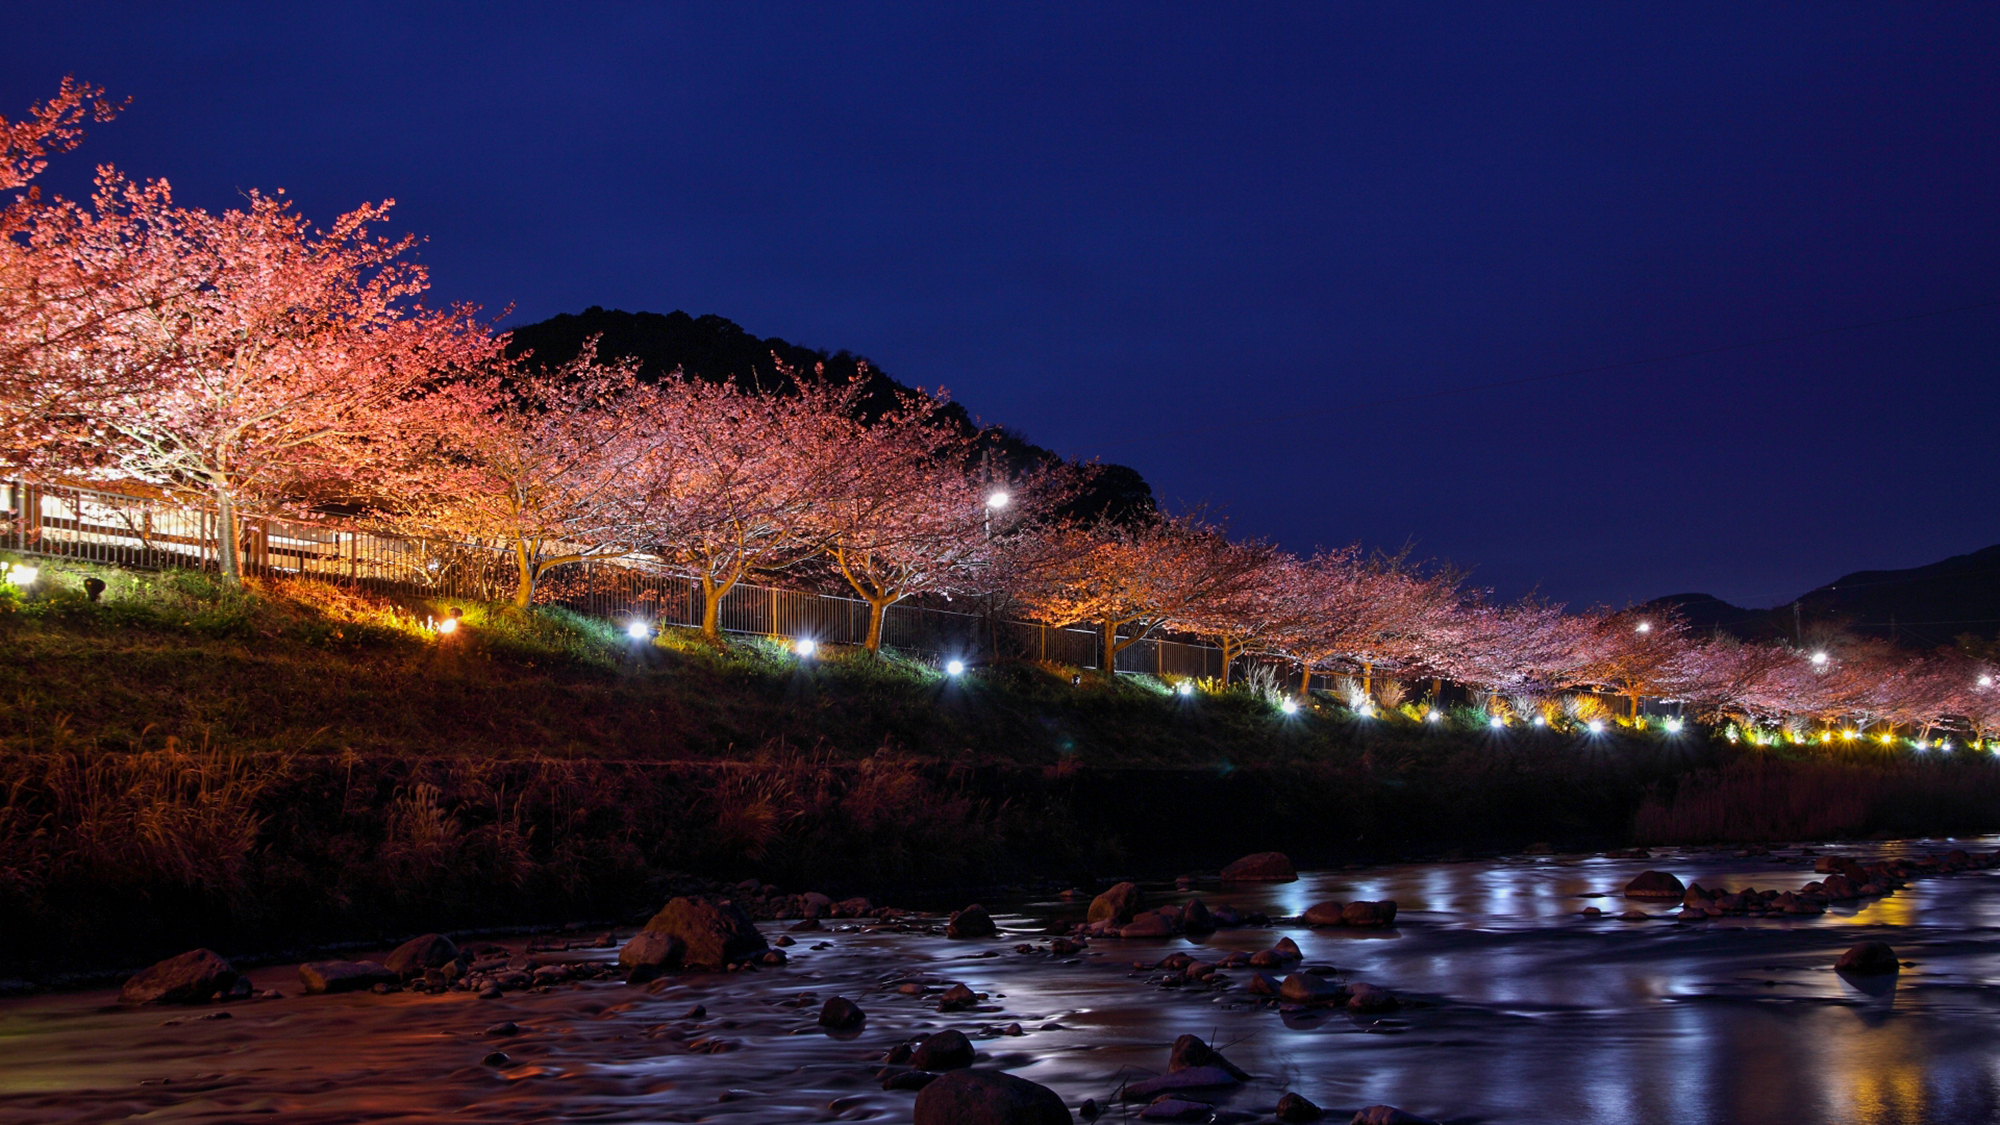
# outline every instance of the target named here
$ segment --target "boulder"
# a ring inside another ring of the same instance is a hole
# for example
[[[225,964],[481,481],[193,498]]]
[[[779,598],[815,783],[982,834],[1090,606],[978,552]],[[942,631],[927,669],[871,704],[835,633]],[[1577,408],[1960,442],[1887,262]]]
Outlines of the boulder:
[[[367,990],[379,984],[384,985],[396,983],[400,977],[382,964],[370,961],[330,961],[301,964],[298,971],[306,993],[334,993]]]
[[[804,918],[814,919],[833,915],[835,902],[828,896],[818,892],[806,892],[798,897],[798,909]]]
[[[1279,1099],[1274,1113],[1278,1120],[1292,1125],[1320,1120],[1324,1113],[1317,1105],[1296,1092],[1287,1092]]]
[[[1397,903],[1393,900],[1368,901],[1367,900],[1348,902],[1342,909],[1341,920],[1346,926],[1365,927],[1385,927],[1393,924],[1397,911]]]
[[[1373,1105],[1358,1111],[1352,1119],[1349,1125],[1438,1125],[1433,1120],[1418,1116],[1388,1105]]]
[[[1216,928],[1212,915],[1201,899],[1197,898],[1189,901],[1181,910],[1180,925],[1183,931],[1190,934],[1203,934],[1212,933]]]
[[[984,1069],[955,1071],[929,1083],[919,1092],[914,1109],[913,1125],[1073,1125],[1074,1119],[1060,1097],[1046,1087],[1009,1074]]]
[[[686,950],[685,943],[671,934],[661,931],[643,931],[637,934],[620,949],[617,958],[617,965],[629,973],[635,973],[645,970],[645,975],[656,975],[659,971],[675,967],[682,961]]]
[[[1896,953],[1889,944],[1879,941],[1869,941],[1855,945],[1842,954],[1836,964],[1836,970],[1857,975],[1873,975],[1897,973],[1901,969]]]
[[[1313,1005],[1341,1003],[1347,999],[1347,990],[1335,983],[1317,975],[1306,973],[1295,973],[1286,977],[1280,986],[1279,995],[1283,999],[1297,1003]]]
[[[1143,894],[1135,884],[1122,881],[1095,897],[1091,902],[1087,918],[1088,922],[1110,921],[1121,925],[1131,921],[1143,904]]]
[[[1625,888],[1624,897],[1631,898],[1677,902],[1684,900],[1686,889],[1679,879],[1670,873],[1659,871],[1646,871],[1634,878]]]
[[[1191,1090],[1222,1089],[1241,1085],[1241,1080],[1228,1070],[1214,1066],[1193,1066],[1125,1085],[1121,1097],[1126,1101],[1147,1101],[1165,1093]]]
[[[988,913],[980,904],[972,904],[951,916],[947,926],[947,936],[956,939],[983,938],[997,936],[998,930]]]
[[[120,990],[120,1002],[127,1004],[166,1003],[192,1003],[205,1001],[219,993],[226,993],[238,983],[239,975],[230,963],[214,952],[205,948],[193,950],[159,962],[129,978]]]
[[[1827,877],[1822,884],[1822,893],[1829,899],[1835,901],[1844,901],[1856,897],[1857,893],[1855,885],[1851,879],[1841,874],[1835,874]]]
[[[818,1018],[818,1024],[822,1027],[835,1030],[847,1030],[859,1027],[865,1022],[865,1014],[859,1006],[845,997],[835,996],[825,1002]]]
[[[955,983],[939,996],[938,1010],[943,1011],[969,1010],[977,1004],[977,994],[963,983]]]
[[[1265,852],[1245,856],[1231,863],[1222,870],[1221,877],[1224,882],[1259,882],[1280,883],[1297,881],[1297,873],[1293,863],[1282,852]]]
[[[1345,904],[1337,901],[1328,901],[1316,904],[1308,908],[1301,916],[1301,920],[1308,926],[1317,927],[1342,925]]]
[[[1199,1037],[1192,1034],[1183,1034],[1177,1038],[1171,1048],[1168,1071],[1173,1072],[1196,1067],[1214,1067],[1226,1071],[1240,1081],[1247,1081],[1251,1076],[1231,1063],[1221,1054]]]
[[[1131,922],[1120,927],[1117,934],[1122,938],[1151,938],[1172,937],[1175,932],[1173,920],[1166,916],[1158,913],[1145,913],[1139,915]]]
[[[1400,1007],[1400,1002],[1391,992],[1371,984],[1356,982],[1348,986],[1349,997],[1347,1003],[1348,1009],[1360,1013],[1371,1014],[1394,1010]]]
[[[1281,937],[1274,945],[1270,951],[1282,961],[1293,962],[1303,960],[1303,952],[1293,939],[1286,937]]]
[[[732,963],[751,959],[768,951],[768,944],[745,912],[728,900],[713,900],[699,895],[673,898],[645,925],[645,931],[663,933],[679,939],[684,945],[683,963],[687,968],[718,971]]]
[[[909,1062],[914,1069],[935,1072],[964,1069],[972,1066],[974,1059],[974,1049],[968,1038],[960,1031],[948,1029],[926,1037],[912,1050]]]
[[[412,939],[394,949],[383,962],[384,966],[404,979],[421,976],[426,969],[438,969],[458,958],[458,950],[454,943],[442,935],[433,933]]]

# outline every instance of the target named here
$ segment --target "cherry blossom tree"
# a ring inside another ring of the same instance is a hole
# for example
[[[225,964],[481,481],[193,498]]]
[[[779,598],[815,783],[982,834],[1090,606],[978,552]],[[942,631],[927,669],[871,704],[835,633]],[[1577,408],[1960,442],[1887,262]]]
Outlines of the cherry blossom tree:
[[[1192,634],[1215,643],[1221,652],[1222,682],[1228,685],[1235,660],[1265,650],[1274,637],[1299,627],[1302,604],[1295,591],[1304,579],[1302,561],[1265,541],[1230,543],[1225,549],[1232,557],[1223,561],[1238,576],[1189,609],[1181,626]]]

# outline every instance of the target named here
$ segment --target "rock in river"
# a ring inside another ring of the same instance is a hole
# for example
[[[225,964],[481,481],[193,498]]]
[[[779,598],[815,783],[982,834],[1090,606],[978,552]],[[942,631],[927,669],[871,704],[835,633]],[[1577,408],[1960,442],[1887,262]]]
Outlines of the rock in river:
[[[956,1071],[930,1083],[918,1094],[914,1111],[914,1125],[1073,1125],[1074,1119],[1060,1097],[1046,1087],[1002,1072],[982,1069]]]
[[[683,964],[690,969],[721,970],[731,963],[750,959],[768,951],[768,944],[744,911],[730,902],[698,896],[671,899],[644,927],[647,932],[665,933],[679,939],[685,947]]]
[[[1347,903],[1342,909],[1341,920],[1345,925],[1359,927],[1385,927],[1393,924],[1397,911],[1397,903],[1393,900],[1383,900],[1377,901],[1361,900]]]
[[[956,939],[994,937],[998,931],[988,912],[980,904],[973,904],[952,915],[947,926],[947,936]]]
[[[382,964],[403,979],[422,975],[424,970],[440,968],[459,957],[455,944],[442,935],[433,933],[420,936],[404,943],[391,952]]]
[[[671,934],[661,931],[641,931],[621,948],[617,958],[617,964],[640,983],[664,970],[677,966],[683,959],[686,949],[685,943]]]
[[[1280,998],[1300,1004],[1336,1004],[1344,1002],[1348,997],[1347,989],[1322,977],[1307,973],[1295,973],[1285,978],[1280,987]]]
[[[1677,877],[1668,872],[1656,871],[1646,871],[1634,878],[1625,888],[1624,895],[1629,898],[1678,902],[1683,900],[1686,888]]]
[[[1131,922],[1119,927],[1118,936],[1122,938],[1149,938],[1170,937],[1174,935],[1175,929],[1173,920],[1167,916],[1156,912],[1139,914]]]
[[[329,961],[305,963],[299,966],[299,973],[304,990],[308,993],[332,993],[367,990],[379,984],[383,985],[394,984],[399,978],[384,965],[370,961]]]
[[[835,996],[825,1002],[818,1019],[819,1026],[836,1030],[846,1030],[861,1026],[865,1020],[865,1014],[859,1006],[845,997]]]
[[[1290,1124],[1318,1121],[1324,1114],[1320,1107],[1296,1092],[1287,1092],[1279,1099],[1274,1113],[1278,1120]]]
[[[1087,921],[1096,922],[1108,920],[1122,925],[1130,921],[1143,904],[1143,895],[1135,883],[1121,882],[1095,897],[1090,904]]]
[[[1869,941],[1855,945],[1842,954],[1836,965],[1837,970],[1858,975],[1875,975],[1899,972],[1900,965],[1892,946],[1880,941]]]
[[[226,960],[208,949],[196,949],[158,963],[129,978],[121,989],[119,1001],[126,1004],[162,1003],[191,1003],[205,1001],[218,993],[227,993],[237,982],[239,975]]]
[[[1224,882],[1260,882],[1281,883],[1297,881],[1297,874],[1294,865],[1283,852],[1265,852],[1242,857],[1225,867],[1220,874]]]
[[[974,1059],[974,1048],[965,1035],[955,1029],[948,1029],[928,1036],[918,1043],[911,1053],[909,1064],[915,1069],[934,1072],[965,1069],[972,1066]]]
[[[1342,925],[1345,904],[1337,901],[1329,901],[1316,904],[1308,908],[1300,918],[1308,926],[1317,927]]]
[[[1230,1062],[1220,1053],[1199,1037],[1192,1034],[1182,1034],[1172,1045],[1168,1067],[1169,1073],[1195,1067],[1216,1067],[1228,1072],[1240,1081],[1247,1081],[1251,1076]]]

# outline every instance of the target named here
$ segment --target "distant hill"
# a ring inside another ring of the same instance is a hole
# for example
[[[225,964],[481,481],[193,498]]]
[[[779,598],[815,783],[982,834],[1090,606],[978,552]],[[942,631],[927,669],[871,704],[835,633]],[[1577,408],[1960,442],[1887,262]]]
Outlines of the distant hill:
[[[795,385],[774,360],[774,355],[802,378],[850,379],[866,364],[865,411],[875,417],[895,406],[899,394],[912,390],[864,358],[844,350],[832,353],[792,343],[778,337],[758,338],[728,319],[714,315],[632,313],[593,306],[578,314],[563,314],[510,330],[507,354],[515,358],[531,353],[535,363],[554,366],[574,357],[588,338],[598,335],[600,359],[638,359],[641,378],[656,379],[683,369],[689,376],[715,382],[732,382],[745,390],[783,393]],[[1067,513],[1082,518],[1105,517],[1122,520],[1156,509],[1151,487],[1136,470],[1120,465],[1102,465],[1090,489],[1069,506]],[[997,426],[978,427],[962,404],[953,402],[944,411],[950,422],[968,434],[979,434],[982,447],[998,453],[1015,470],[1062,460],[1058,454]]]
[[[1792,636],[1798,624],[1837,623],[1857,633],[1885,638],[1909,647],[1932,648],[1948,643],[1966,633],[1990,640],[2000,636],[2000,544],[1910,569],[1854,572],[1800,596],[1796,602],[1765,611],[1738,607],[1702,593],[1671,595],[1646,604],[1677,608],[1697,631],[1722,630],[1750,640]]]

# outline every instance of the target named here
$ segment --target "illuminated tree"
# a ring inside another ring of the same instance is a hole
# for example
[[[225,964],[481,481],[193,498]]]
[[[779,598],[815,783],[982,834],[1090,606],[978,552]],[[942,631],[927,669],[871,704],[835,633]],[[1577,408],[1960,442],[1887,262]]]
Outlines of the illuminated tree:
[[[1221,652],[1222,682],[1228,685],[1235,660],[1266,649],[1273,638],[1300,625],[1301,602],[1295,591],[1303,580],[1302,561],[1262,541],[1227,544],[1222,550],[1231,556],[1224,564],[1238,575],[1185,612],[1181,625],[1187,632],[1214,642]]]
[[[1685,642],[1686,623],[1672,610],[1632,610],[1595,615],[1585,642],[1585,658],[1577,668],[1577,681],[1605,689],[1628,699],[1630,718],[1637,719],[1642,697],[1657,695],[1672,683]]]

